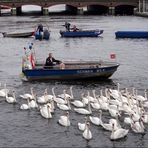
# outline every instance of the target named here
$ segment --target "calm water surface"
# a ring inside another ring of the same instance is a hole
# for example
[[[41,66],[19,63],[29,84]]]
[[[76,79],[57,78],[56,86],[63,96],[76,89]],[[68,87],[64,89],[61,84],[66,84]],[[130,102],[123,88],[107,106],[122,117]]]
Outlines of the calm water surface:
[[[80,99],[81,93],[88,90],[91,91],[94,89],[98,91],[103,88],[108,87],[112,88],[117,86],[118,81],[121,85],[121,89],[126,87],[130,89],[134,87],[138,89],[140,94],[144,96],[144,89],[148,88],[148,39],[115,39],[115,31],[122,30],[148,30],[148,19],[139,17],[131,16],[67,16],[35,17],[27,17],[0,17],[0,32],[35,30],[36,25],[41,22],[51,30],[51,37],[49,41],[35,41],[34,38],[18,39],[0,37],[0,81],[2,84],[7,83],[7,87],[11,90],[15,90],[18,104],[14,105],[11,105],[5,102],[3,97],[1,98],[0,105],[0,147],[148,147],[148,135],[147,131],[148,127],[146,124],[146,133],[144,136],[133,133],[130,129],[128,136],[124,139],[114,142],[110,141],[110,136],[111,132],[105,131],[100,127],[91,125],[91,128],[93,139],[88,142],[82,138],[82,132],[78,131],[77,124],[79,122],[84,122],[84,115],[79,115],[72,111],[70,113],[71,126],[68,129],[57,124],[58,119],[64,112],[56,108],[53,118],[49,120],[42,118],[38,110],[22,111],[19,108],[20,104],[25,103],[18,95],[30,92],[30,87],[33,87],[38,96],[43,95],[45,88],[48,88],[48,92],[51,94],[52,87],[56,87],[55,92],[57,94],[61,94],[65,88],[69,91],[69,87],[73,84],[73,91],[75,99]],[[21,58],[24,52],[23,48],[28,46],[33,41],[37,59],[44,61],[50,51],[53,53],[55,57],[61,60],[99,60],[97,59],[109,60],[111,53],[115,53],[117,58],[116,60],[121,64],[116,73],[107,81],[76,81],[66,82],[68,81],[61,82],[57,81],[43,82],[22,82],[20,78],[21,68]],[[65,29],[61,26],[65,21],[69,21],[70,23],[75,24],[80,28],[87,29],[104,29],[103,37],[93,38],[60,38],[59,30]],[[111,118],[107,112],[103,112],[103,120],[107,123],[109,118]],[[125,126],[121,118],[120,122],[123,127],[130,128]]]

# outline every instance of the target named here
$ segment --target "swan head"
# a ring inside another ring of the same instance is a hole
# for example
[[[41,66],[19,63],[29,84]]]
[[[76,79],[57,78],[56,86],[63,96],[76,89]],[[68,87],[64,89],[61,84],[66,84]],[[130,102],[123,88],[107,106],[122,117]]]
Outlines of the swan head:
[[[115,125],[113,121],[112,124],[112,129],[114,130]]]
[[[88,116],[86,116],[84,117],[85,121],[88,121]]]
[[[84,93],[81,93],[81,97],[83,98],[84,97]]]
[[[90,127],[90,122],[89,121],[86,123],[87,127]]]
[[[65,114],[65,116],[69,117],[69,113],[68,110]]]
[[[45,90],[46,94],[48,91],[47,87]]]
[[[116,115],[117,118],[118,116],[121,117],[121,116],[120,112],[117,112]]]
[[[47,92],[45,90],[44,95],[47,95]]]
[[[99,114],[103,112],[102,111],[100,108],[99,113]]]
[[[66,93],[66,90],[64,88],[63,92]]]
[[[48,103],[46,104],[48,108],[51,108],[51,105],[52,104]]]

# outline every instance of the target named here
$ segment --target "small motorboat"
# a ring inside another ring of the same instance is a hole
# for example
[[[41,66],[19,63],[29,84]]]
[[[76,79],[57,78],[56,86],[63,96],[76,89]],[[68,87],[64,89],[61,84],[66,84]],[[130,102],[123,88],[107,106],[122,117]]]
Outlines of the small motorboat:
[[[43,32],[36,31],[34,34],[36,40],[44,40],[42,39],[46,40],[49,40],[50,36],[50,31],[46,29],[45,28]]]
[[[62,66],[59,64],[52,67],[45,67],[43,62],[39,62],[32,60],[31,61],[28,59],[37,59],[32,57],[32,53],[31,56],[31,58],[28,58],[28,56],[23,58],[22,65],[22,80],[28,81],[41,80],[63,80],[88,79],[107,79],[113,75],[113,74],[117,69],[119,65],[119,63],[112,61],[64,61],[64,65],[62,62]]]
[[[43,27],[43,25],[41,24],[39,24],[34,34],[36,40],[44,40],[42,39],[47,40],[49,40],[50,34],[49,27],[47,26],[48,27]]]
[[[64,31],[60,30],[60,33],[62,37],[97,37],[103,33],[104,31],[105,30],[101,30],[95,29],[97,30],[85,30],[71,31]]]
[[[115,32],[116,39],[117,38],[148,38],[148,31],[119,31]]]
[[[9,33],[3,32],[2,35],[3,33],[3,37],[7,37],[18,38],[25,38],[33,36],[34,32],[35,31],[30,31],[28,32],[13,32]]]

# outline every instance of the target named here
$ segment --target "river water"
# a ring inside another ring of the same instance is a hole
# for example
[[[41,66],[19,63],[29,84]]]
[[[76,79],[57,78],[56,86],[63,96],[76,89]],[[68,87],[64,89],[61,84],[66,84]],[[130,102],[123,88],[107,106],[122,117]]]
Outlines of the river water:
[[[148,19],[134,16],[47,16],[49,17],[43,16],[37,17],[33,16],[15,17],[10,16],[5,17],[0,17],[0,32],[9,32],[34,30],[38,23],[42,23],[44,26],[49,28],[51,32],[51,36],[49,41],[35,41],[34,38],[4,38],[1,34],[0,39],[0,80],[3,89],[3,86],[6,82],[8,89],[16,91],[16,98],[18,102],[16,105],[11,105],[5,102],[5,98],[0,98],[0,146],[3,147],[122,147],[148,147],[148,140],[147,125],[145,125],[146,129],[146,134],[143,136],[139,134],[136,134],[129,130],[128,136],[124,139],[115,142],[110,141],[110,136],[111,132],[105,131],[100,127],[95,126],[91,124],[91,131],[94,138],[88,142],[82,137],[82,132],[78,131],[77,124],[79,122],[84,122],[84,116],[76,114],[74,111],[70,111],[70,115],[71,125],[68,129],[57,124],[58,119],[65,112],[56,108],[53,118],[49,120],[43,119],[38,110],[23,111],[19,109],[19,105],[26,102],[18,96],[21,94],[30,93],[30,88],[33,87],[38,97],[42,95],[46,87],[51,95],[51,88],[56,86],[55,91],[56,94],[61,94],[64,88],[69,91],[69,87],[73,85],[73,91],[75,99],[80,99],[81,93],[86,93],[87,89],[91,92],[94,88],[99,95],[99,90],[107,87],[116,88],[119,82],[121,89],[126,87],[130,90],[133,86],[137,89],[139,94],[144,95],[144,89],[148,88],[148,39],[115,39],[115,32],[119,30],[148,30]],[[59,81],[37,82],[22,82],[20,78],[21,68],[21,59],[24,53],[23,47],[28,47],[30,43],[34,44],[35,53],[38,60],[46,61],[45,60],[49,52],[52,52],[57,59],[64,60],[110,60],[110,53],[116,53],[116,61],[120,63],[120,67],[108,81],[65,81],[61,82]],[[101,37],[95,38],[60,38],[59,30],[64,29],[62,25],[66,21],[76,25],[80,28],[87,29],[103,29],[104,31]],[[105,112],[103,112],[104,123],[105,121],[107,123],[109,118],[112,118]],[[125,126],[122,119],[121,120],[121,124],[124,128]],[[130,128],[128,125],[126,128]]]

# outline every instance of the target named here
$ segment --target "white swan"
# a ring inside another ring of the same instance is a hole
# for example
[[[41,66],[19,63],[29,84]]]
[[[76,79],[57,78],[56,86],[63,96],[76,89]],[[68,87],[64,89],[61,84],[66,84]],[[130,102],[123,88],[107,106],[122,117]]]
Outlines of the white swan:
[[[93,92],[94,99],[97,101],[91,103],[92,108],[96,109],[97,110],[101,108],[100,103],[96,98],[95,90],[91,91]]]
[[[74,111],[80,114],[83,114],[88,115],[92,113],[90,103],[90,101],[88,105],[88,110],[83,108],[74,108]]]
[[[117,90],[113,89],[109,89],[110,95],[111,96],[115,99],[119,99],[120,89],[120,85],[121,84],[117,83]]]
[[[97,110],[101,109],[100,104],[96,102],[92,103],[94,102],[91,103],[92,108],[96,109]]]
[[[40,97],[37,98],[37,102],[42,104],[43,102],[43,104],[48,102],[49,101],[47,97],[45,96],[47,96],[47,92],[44,92],[44,95]]]
[[[118,106],[117,105],[117,109],[113,108],[115,109],[111,108],[108,109],[110,114],[112,117],[115,117],[121,114],[119,114]]]
[[[83,98],[82,101],[78,100],[74,100],[74,101],[70,103],[72,104],[76,107],[84,107],[85,105],[83,101]]]
[[[99,126],[100,125],[102,121],[101,121],[100,117],[89,116],[90,121],[95,125]],[[101,110],[99,115],[101,116]]]
[[[87,105],[89,101],[87,97],[84,96],[84,93],[82,93],[81,96],[82,99],[84,104]]]
[[[119,124],[118,126],[117,121],[113,120],[111,120],[110,118],[109,123],[103,123],[102,118],[102,110],[100,113],[100,124],[103,128],[104,129],[108,131],[112,131],[112,123],[114,123],[114,129],[118,129],[119,128]]]
[[[6,88],[6,82],[4,85],[4,88],[0,90],[0,97],[6,97],[6,93],[7,95],[9,93],[9,89]],[[1,82],[0,85],[1,87]]]
[[[132,121],[131,117],[125,117],[124,119],[124,123],[129,124],[127,125],[131,125]]]
[[[112,140],[117,140],[125,137],[126,136],[127,136],[129,130],[121,128],[115,130],[114,127],[114,123],[112,123],[112,132],[110,138]]]
[[[15,92],[13,90],[11,98],[10,96],[9,98],[8,93],[6,93],[6,101],[9,103],[16,103],[17,101],[16,102]]]
[[[47,102],[52,100],[53,99],[53,95],[49,95],[47,91],[47,87],[44,92],[43,96],[37,98],[37,102],[40,103],[47,103]]]
[[[137,92],[138,94],[138,90],[136,89],[136,95],[135,96],[138,101],[147,101],[147,98],[143,97],[142,95],[138,95]],[[146,91],[145,90],[145,92],[146,92]]]
[[[86,127],[82,135],[83,135],[83,139],[84,138],[87,140],[91,140],[92,138],[92,134],[89,128],[90,128],[90,124],[91,123],[87,122]]]
[[[112,124],[114,124],[114,128],[115,130],[121,128],[121,126],[118,119],[118,115],[117,114],[116,119],[113,118],[109,119],[109,123]]]
[[[106,97],[107,95],[108,97],[107,93],[107,89],[105,89],[105,91],[106,96],[105,96],[103,96],[103,90],[101,88],[100,93],[100,98],[99,96],[100,101],[107,103],[108,102],[108,98]]]
[[[64,104],[61,104],[57,103],[57,107],[62,110],[69,111],[67,110],[71,110],[70,102],[69,101],[67,97],[67,102],[68,106]]]
[[[40,110],[41,116],[47,119],[52,118],[51,110],[51,106],[47,104],[43,105],[45,106],[40,107]]]
[[[27,104],[22,104],[20,107],[21,110],[26,110],[30,109],[29,104],[29,98],[27,98]]]
[[[135,122],[134,120],[131,124],[131,126],[132,130],[136,133],[142,133],[140,134],[145,133],[144,128],[144,126],[142,120],[140,118],[140,120]]]
[[[100,100],[98,99],[100,106],[101,109],[107,111],[109,109],[109,105],[106,101],[105,103],[101,98]]]
[[[80,131],[84,131],[86,128],[86,124],[88,120],[88,117],[85,117],[85,122],[83,123],[78,122],[78,128]]]
[[[57,98],[54,91],[55,88],[52,88],[53,99],[56,103],[63,104],[67,104],[67,101],[65,97],[64,99],[66,100],[64,100],[61,98]]]
[[[27,93],[19,96],[22,98],[24,99],[31,98],[29,99],[34,99],[33,91],[33,87],[30,88],[31,94]]]
[[[70,126],[69,113],[70,112],[66,112],[66,115],[60,116],[60,119],[58,121],[59,124],[63,126],[67,126],[65,127]]]
[[[58,97],[62,98],[66,98],[64,97],[71,99],[69,100],[73,100],[74,96],[73,95],[73,91],[72,90],[73,86],[71,86],[70,89],[70,95],[66,93],[66,89],[65,92],[65,93],[58,95]]]
[[[91,96],[90,97],[90,93],[91,92],[87,91],[87,97],[85,98],[87,98],[89,102],[97,102],[95,98]]]
[[[37,105],[36,100],[32,99],[33,100],[29,101],[29,107],[32,108],[37,108],[38,107],[38,103]]]

